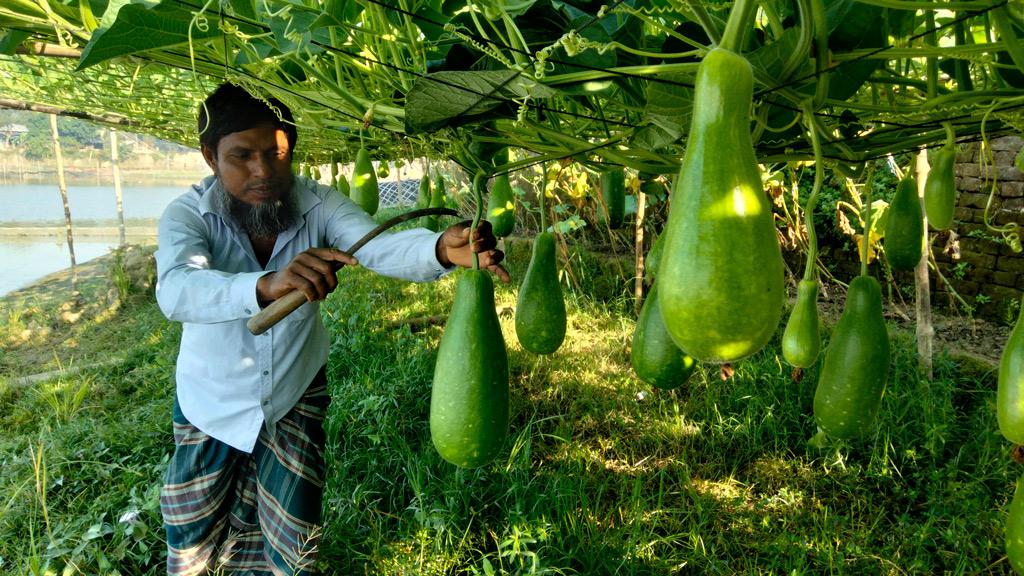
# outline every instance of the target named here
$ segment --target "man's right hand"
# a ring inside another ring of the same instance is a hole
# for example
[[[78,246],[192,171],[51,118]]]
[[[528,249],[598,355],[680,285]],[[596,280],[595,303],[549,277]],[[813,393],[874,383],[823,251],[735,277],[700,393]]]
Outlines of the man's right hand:
[[[336,269],[344,265],[354,266],[358,265],[358,259],[340,250],[332,248],[310,248],[296,256],[284,269],[270,273],[259,278],[256,285],[258,301],[264,306],[290,292],[297,290],[302,292],[310,302],[325,299],[337,286]]]

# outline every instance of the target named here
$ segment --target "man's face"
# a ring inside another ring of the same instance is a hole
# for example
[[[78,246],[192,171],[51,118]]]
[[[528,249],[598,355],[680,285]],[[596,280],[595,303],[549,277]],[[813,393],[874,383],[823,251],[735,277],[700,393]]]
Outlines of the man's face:
[[[255,207],[265,203],[275,203],[282,199],[289,191],[292,184],[291,158],[292,154],[286,133],[270,124],[264,124],[253,128],[229,134],[221,138],[215,151],[203,146],[202,151],[204,158],[227,192],[235,199],[247,205]]]

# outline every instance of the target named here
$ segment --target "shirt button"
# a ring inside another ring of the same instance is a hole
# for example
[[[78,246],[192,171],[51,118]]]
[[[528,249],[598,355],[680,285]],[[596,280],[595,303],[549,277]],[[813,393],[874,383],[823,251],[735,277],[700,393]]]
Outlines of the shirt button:
[[[248,308],[247,308],[243,311],[247,314],[251,314],[251,310]]]
[[[263,405],[265,406],[269,406],[270,405],[270,401],[271,400],[267,399],[263,401]]]
[[[263,375],[265,376],[269,375],[269,371],[263,371]]]

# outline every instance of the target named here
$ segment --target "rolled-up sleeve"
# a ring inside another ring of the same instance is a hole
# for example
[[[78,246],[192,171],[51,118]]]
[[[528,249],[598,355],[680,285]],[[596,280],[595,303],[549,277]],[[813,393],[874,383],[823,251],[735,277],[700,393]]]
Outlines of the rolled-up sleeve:
[[[442,265],[436,258],[436,244],[443,233],[431,231],[425,228],[415,228],[392,233],[385,232],[370,241],[355,254],[361,265],[381,275],[412,281],[421,282],[436,280],[453,270]],[[325,196],[326,238],[332,246],[347,251],[356,242],[378,225],[351,200],[336,193]]]
[[[179,198],[167,208],[161,218],[158,230],[158,249],[155,254],[158,273],[156,291],[158,305],[167,318],[175,321],[206,324],[231,321],[249,317],[259,310],[256,291],[256,282],[269,271],[235,273],[212,269],[208,223],[203,220],[196,207]]]

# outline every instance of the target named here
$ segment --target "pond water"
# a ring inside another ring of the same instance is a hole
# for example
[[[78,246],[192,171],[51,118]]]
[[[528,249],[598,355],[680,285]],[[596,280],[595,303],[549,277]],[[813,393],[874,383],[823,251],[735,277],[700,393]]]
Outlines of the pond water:
[[[49,274],[70,267],[70,262],[64,236],[8,237],[0,236],[0,296],[31,283]],[[63,227],[64,215],[60,193],[55,183],[9,183],[0,186],[0,227],[46,225]],[[154,225],[168,203],[187,190],[188,183],[144,182],[122,185],[124,215],[129,225]],[[116,196],[112,185],[98,185],[94,183],[68,183],[68,200],[74,227],[117,226]],[[117,237],[75,236],[76,261],[81,264],[104,254],[117,245]]]

